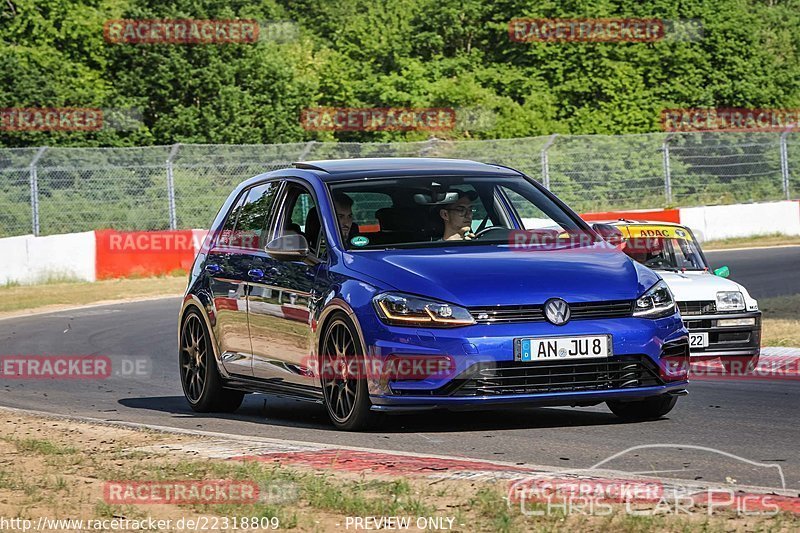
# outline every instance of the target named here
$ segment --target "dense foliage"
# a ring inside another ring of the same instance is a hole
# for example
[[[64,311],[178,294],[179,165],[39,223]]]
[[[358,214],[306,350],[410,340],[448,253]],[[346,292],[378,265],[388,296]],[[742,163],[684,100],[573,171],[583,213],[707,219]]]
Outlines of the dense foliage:
[[[303,108],[322,106],[375,107],[464,107],[491,111],[495,118],[488,128],[463,128],[436,136],[454,138],[506,138],[556,133],[609,134],[659,131],[661,108],[698,107],[800,108],[800,0],[391,0],[179,0],[167,3],[154,0],[4,0],[0,5],[0,107],[64,107],[140,108],[144,126],[130,131],[70,132],[0,132],[0,146],[124,146],[177,143],[277,143],[310,140],[420,140],[429,136],[429,132],[315,132],[302,129],[299,118]],[[517,17],[546,18],[631,17],[700,21],[703,36],[692,40],[669,39],[653,43],[520,43],[509,40],[508,21]],[[269,37],[254,44],[198,45],[112,45],[103,38],[103,25],[108,19],[258,19],[266,29],[277,21],[294,21],[299,32]]]

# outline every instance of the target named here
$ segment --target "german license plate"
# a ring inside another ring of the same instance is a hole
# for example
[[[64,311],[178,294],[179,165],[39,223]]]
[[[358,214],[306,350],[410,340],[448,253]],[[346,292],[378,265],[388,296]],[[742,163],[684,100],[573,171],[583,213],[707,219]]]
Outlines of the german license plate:
[[[611,335],[596,335],[594,336],[552,337],[534,338],[525,338],[515,339],[515,360],[524,362],[529,361],[575,359],[597,359],[608,358],[612,353]]]
[[[689,338],[690,350],[693,348],[705,348],[709,346],[708,336],[708,332],[701,332],[699,333],[690,333]]]

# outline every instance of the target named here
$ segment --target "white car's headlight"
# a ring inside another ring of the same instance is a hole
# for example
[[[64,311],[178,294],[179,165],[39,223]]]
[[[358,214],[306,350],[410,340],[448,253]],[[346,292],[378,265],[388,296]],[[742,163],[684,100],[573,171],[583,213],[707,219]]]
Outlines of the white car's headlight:
[[[659,318],[671,315],[675,312],[675,302],[671,293],[666,283],[662,280],[657,283],[636,300],[634,307],[633,316],[652,318]]]
[[[437,327],[454,327],[474,324],[475,321],[467,309],[452,304],[406,294],[393,292],[389,292],[378,295],[373,298],[373,304],[379,316],[383,322],[393,325]]]
[[[738,291],[723,291],[716,293],[716,305],[717,311],[728,311],[745,310],[745,301],[742,293]]]

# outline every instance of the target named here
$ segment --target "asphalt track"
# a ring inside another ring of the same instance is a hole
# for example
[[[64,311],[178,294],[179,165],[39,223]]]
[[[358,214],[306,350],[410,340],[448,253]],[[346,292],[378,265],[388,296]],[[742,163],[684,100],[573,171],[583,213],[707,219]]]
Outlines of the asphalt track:
[[[744,285],[754,298],[769,298],[783,295],[800,294],[800,246],[785,246],[781,247],[709,251],[704,252],[713,270],[722,266],[729,266],[731,273],[730,278]]]
[[[104,380],[0,380],[3,391],[0,405],[105,419],[228,433],[362,447],[528,463],[573,469],[586,468],[633,446],[657,444],[663,447],[630,451],[604,466],[630,472],[654,472],[661,476],[781,488],[776,469],[747,462],[768,463],[781,466],[787,488],[800,491],[800,438],[798,381],[691,382],[690,395],[680,400],[676,408],[664,419],[643,423],[622,423],[602,405],[588,408],[532,408],[470,413],[433,413],[391,416],[381,429],[365,433],[335,432],[321,406],[259,395],[249,395],[241,409],[234,415],[199,415],[192,412],[184,401],[177,376],[176,321],[179,300],[174,298],[59,312],[0,321],[0,354],[104,355],[112,359],[113,374]],[[782,267],[797,263],[800,247],[757,251],[758,260],[775,255],[783,266],[771,272],[783,274],[775,284],[750,273],[750,252],[715,252],[710,261],[722,260],[731,267],[734,277],[751,287],[756,297],[764,297],[777,287],[800,293],[796,272]],[[120,375],[123,360],[146,360],[147,375]],[[707,446],[707,451],[684,448],[680,446]]]

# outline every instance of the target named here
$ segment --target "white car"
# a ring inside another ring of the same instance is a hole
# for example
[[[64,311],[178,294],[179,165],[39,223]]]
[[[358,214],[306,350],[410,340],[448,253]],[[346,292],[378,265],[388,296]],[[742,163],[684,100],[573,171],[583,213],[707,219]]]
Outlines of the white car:
[[[728,267],[722,267],[712,272],[696,238],[690,228],[673,223],[636,221],[622,219],[606,224],[596,224],[595,228],[609,241],[620,246],[627,255],[657,272],[666,281],[676,300],[685,324],[690,333],[690,352],[693,359],[719,358],[729,371],[756,368],[760,354],[761,316],[757,301],[751,297],[745,287],[727,278],[730,273]]]

